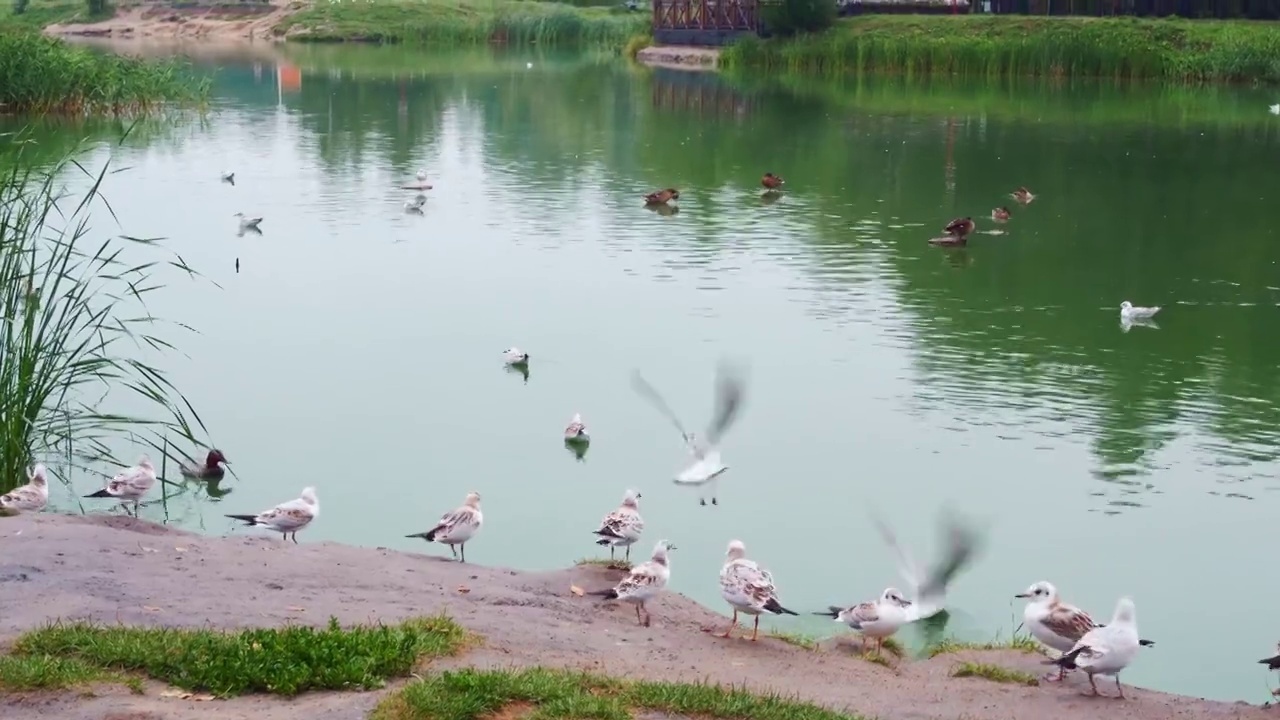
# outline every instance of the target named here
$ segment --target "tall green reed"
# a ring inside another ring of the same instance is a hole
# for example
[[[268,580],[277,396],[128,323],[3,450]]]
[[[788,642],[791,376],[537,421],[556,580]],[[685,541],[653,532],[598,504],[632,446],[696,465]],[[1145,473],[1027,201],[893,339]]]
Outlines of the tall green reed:
[[[163,288],[158,271],[175,269],[193,278],[199,275],[178,257],[134,263],[128,251],[144,245],[156,249],[158,240],[124,236],[99,240],[90,238],[90,210],[99,205],[111,210],[99,192],[109,172],[109,161],[95,174],[84,168],[75,152],[50,165],[34,160],[31,143],[20,135],[0,136],[0,493],[26,481],[25,469],[35,460],[59,457],[72,469],[124,461],[112,452],[126,442],[146,445],[165,455],[170,437],[196,444],[206,429],[193,408],[160,368],[147,361],[146,354],[163,355],[176,349],[159,329],[193,330],[185,325],[160,321],[147,307],[147,299]],[[74,196],[63,190],[63,177],[82,172],[91,187]]]

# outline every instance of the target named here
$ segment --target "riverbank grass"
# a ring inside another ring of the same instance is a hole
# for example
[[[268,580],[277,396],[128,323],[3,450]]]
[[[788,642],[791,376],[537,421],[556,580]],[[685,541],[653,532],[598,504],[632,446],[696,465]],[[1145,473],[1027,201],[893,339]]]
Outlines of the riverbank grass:
[[[992,664],[965,661],[956,665],[950,673],[952,677],[961,678],[972,677],[981,678],[1000,683],[1030,686],[1037,686],[1041,683],[1036,676],[1022,671],[1005,668]]]
[[[627,12],[620,8],[581,7],[553,2],[525,2],[518,0],[389,0],[376,3],[340,2],[318,3],[286,17],[274,28],[293,41],[369,41],[463,45],[487,43],[592,47],[606,46],[621,51],[632,37],[647,33],[651,18],[646,12]]]
[[[884,72],[917,75],[1051,76],[1058,77],[1148,78],[1182,82],[1233,82],[1280,83],[1280,23],[1253,21],[967,15],[877,15],[841,20],[827,32],[766,40],[747,38],[727,48],[721,57],[721,68],[776,69],[833,75],[855,72]]]
[[[933,658],[940,655],[965,651],[982,651],[1011,650],[1029,654],[1044,654],[1044,646],[1028,635],[1015,634],[1008,639],[997,639],[987,642],[973,642],[961,641],[949,638],[929,647],[926,653],[926,658]]]
[[[236,632],[75,624],[54,624],[22,636],[14,645],[13,654],[0,660],[0,686],[9,689],[53,688],[119,678],[121,674],[139,674],[187,690],[227,697],[252,693],[267,693],[290,696],[309,690],[371,689],[381,687],[388,679],[406,677],[424,660],[456,654],[468,644],[469,634],[446,616],[434,616],[392,625],[342,627],[332,618],[327,628],[293,626],[277,629],[249,629]]]
[[[683,717],[766,720],[855,720],[859,718],[774,695],[756,695],[743,690],[712,685],[657,682],[630,682],[592,675],[542,669],[486,671],[466,669],[444,673],[413,683],[387,697],[372,712],[369,720],[475,720],[504,717],[536,717],[542,720],[568,720],[572,718],[630,719],[637,710],[667,713]]]
[[[0,108],[11,113],[29,114],[106,115],[132,115],[148,113],[168,103],[199,103],[207,97],[209,80],[198,78],[179,62],[159,62],[96,52],[30,32],[0,32]]]

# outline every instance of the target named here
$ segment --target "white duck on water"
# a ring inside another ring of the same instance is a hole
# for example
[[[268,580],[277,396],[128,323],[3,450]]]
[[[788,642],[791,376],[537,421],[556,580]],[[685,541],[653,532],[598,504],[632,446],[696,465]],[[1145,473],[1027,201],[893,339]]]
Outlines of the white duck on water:
[[[673,481],[677,485],[700,487],[700,505],[706,505],[706,496],[710,496],[712,505],[718,505],[717,492],[717,478],[730,468],[721,461],[719,444],[724,434],[736,418],[742,406],[744,395],[744,384],[738,372],[723,362],[719,369],[715,394],[713,418],[704,438],[687,431],[671,409],[658,393],[637,371],[633,371],[633,384],[636,390],[669,419],[680,433],[693,459],[693,463],[677,474]]]

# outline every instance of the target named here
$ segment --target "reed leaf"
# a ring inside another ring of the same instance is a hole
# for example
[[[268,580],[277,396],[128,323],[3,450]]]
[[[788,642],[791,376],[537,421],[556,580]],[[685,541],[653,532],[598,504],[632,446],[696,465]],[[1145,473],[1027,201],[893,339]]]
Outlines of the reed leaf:
[[[155,357],[174,347],[171,341],[159,335],[160,328],[189,330],[185,325],[164,323],[146,308],[145,295],[164,286],[153,273],[166,264],[126,262],[130,245],[158,246],[153,242],[121,237],[100,241],[90,238],[89,215],[109,170],[109,161],[96,173],[89,173],[77,161],[74,152],[51,166],[32,161],[34,146],[21,136],[0,136],[0,493],[26,481],[26,469],[35,459],[62,457],[71,470],[125,462],[112,452],[127,443],[146,445],[165,456],[170,438],[196,445],[207,431],[197,413],[163,371],[142,357],[145,347]],[[77,197],[62,192],[62,177],[84,171],[93,184]],[[190,276],[199,275],[182,264]]]

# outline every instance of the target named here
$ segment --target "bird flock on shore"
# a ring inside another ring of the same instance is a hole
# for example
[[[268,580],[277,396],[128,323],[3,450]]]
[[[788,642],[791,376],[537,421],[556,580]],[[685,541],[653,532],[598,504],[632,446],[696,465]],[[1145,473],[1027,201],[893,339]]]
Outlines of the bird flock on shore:
[[[1062,600],[1053,584],[1041,580],[1014,596],[1026,601],[1023,624],[1034,638],[1061,654],[1046,662],[1059,668],[1044,679],[1061,681],[1068,670],[1079,669],[1087,674],[1093,695],[1099,694],[1094,676],[1114,676],[1119,698],[1124,697],[1119,675],[1137,656],[1140,647],[1155,644],[1138,636],[1134,601],[1121,597],[1108,624],[1099,624],[1086,612]],[[889,586],[875,599],[816,612],[856,631],[864,642],[875,640],[877,650],[903,626],[944,612],[946,589],[953,578],[973,559],[979,543],[976,531],[950,518],[944,525],[944,554],[938,563],[922,574],[886,526],[875,519],[878,532],[895,554],[908,591]],[[632,375],[632,387],[677,429],[690,458],[684,468],[670,478],[675,485],[697,489],[700,505],[719,506],[718,483],[729,468],[721,459],[720,444],[742,409],[745,392],[743,377],[733,366],[722,364],[716,381],[714,411],[705,433],[689,432],[655,388],[636,371]],[[641,493],[627,489],[618,508],[606,514],[592,533],[597,545],[609,547],[611,563],[622,549],[627,574],[611,588],[590,592],[574,587],[575,593],[633,605],[638,624],[648,627],[652,619],[646,605],[667,587],[671,574],[671,553],[677,547],[665,538],[657,542],[648,560],[630,566],[631,546],[639,542],[646,526],[640,512]],[[753,617],[751,641],[758,640],[760,615],[799,615],[781,604],[773,575],[748,557],[743,541],[729,540],[719,575],[720,594],[732,611],[732,621],[721,637],[731,638],[741,615]],[[471,491],[458,508],[444,514],[430,529],[406,536],[449,546],[455,560],[466,562],[465,546],[484,526],[480,492]],[[306,486],[298,497],[255,514],[228,514],[228,518],[275,532],[297,544],[297,535],[320,515],[316,488]],[[142,456],[135,466],[123,469],[87,498],[115,498],[126,513],[137,517],[139,505],[158,479],[150,458]],[[39,512],[48,502],[47,469],[39,463],[30,471],[28,483],[0,497],[0,508],[20,512]],[[184,476],[208,480],[221,479],[229,462],[217,448],[208,450],[204,464],[184,463],[179,468]],[[948,222],[944,237],[930,240],[932,244],[950,247],[965,246],[976,225],[970,216]],[[576,412],[562,433],[566,446],[583,452],[592,439],[582,416]],[[1161,308],[1136,307],[1127,301],[1121,304],[1122,325],[1148,322]],[[502,353],[504,364],[528,378],[530,354],[513,346]],[[679,189],[668,188],[644,195],[646,207],[663,207],[680,198]],[[786,181],[768,172],[760,180],[766,195],[780,193]],[[260,218],[237,213],[241,233],[259,231]],[[431,189],[422,170],[401,188],[420,191]],[[1036,197],[1024,186],[1012,193],[1013,199],[1026,206]],[[427,198],[420,194],[404,204],[406,212],[420,212]],[[990,216],[998,224],[1012,218],[1008,207],[996,207]],[[1273,669],[1280,668],[1279,655],[1260,661]],[[235,172],[223,172],[221,181],[235,185]]]

